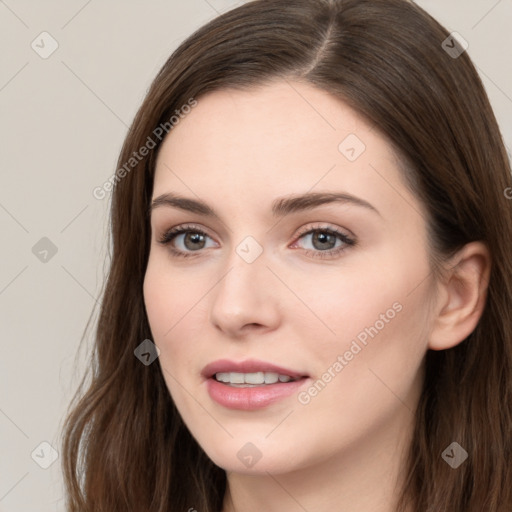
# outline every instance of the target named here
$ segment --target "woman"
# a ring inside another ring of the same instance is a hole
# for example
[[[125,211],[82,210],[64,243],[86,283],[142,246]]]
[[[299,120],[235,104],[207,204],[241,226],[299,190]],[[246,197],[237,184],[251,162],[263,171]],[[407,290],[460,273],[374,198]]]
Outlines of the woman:
[[[417,5],[403,0],[258,0],[228,12],[197,31],[176,50],[154,80],[125,140],[113,181],[112,223],[113,255],[97,330],[91,382],[68,416],[63,447],[69,511],[149,510],[153,511],[330,510],[498,512],[511,510],[512,344],[512,264],[509,258],[512,218],[506,191],[511,187],[510,166],[495,118],[481,82],[462,45]]]

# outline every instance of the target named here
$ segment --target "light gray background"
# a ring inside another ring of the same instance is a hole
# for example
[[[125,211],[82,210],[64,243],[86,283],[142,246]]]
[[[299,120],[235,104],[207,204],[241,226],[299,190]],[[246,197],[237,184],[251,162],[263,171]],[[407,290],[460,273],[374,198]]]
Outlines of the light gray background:
[[[161,0],[143,1],[57,0],[0,0],[0,137],[1,157],[0,224],[2,231],[2,264],[0,270],[1,353],[0,358],[0,512],[64,511],[60,459],[44,470],[31,458],[31,452],[39,463],[49,462],[48,448],[38,446],[45,440],[60,451],[60,430],[65,409],[78,383],[86,352],[74,363],[83,330],[99,295],[106,269],[109,196],[101,201],[93,198],[92,191],[112,175],[125,133],[154,76],[175,47],[191,32],[220,13],[243,2],[224,0]],[[417,2],[450,30],[459,32],[469,43],[468,52],[477,65],[496,112],[508,147],[512,147],[512,2],[508,0],[422,0]],[[57,248],[56,254],[43,263],[31,250],[42,237],[48,237]],[[32,41],[49,49],[49,39],[42,43],[39,35],[45,30],[58,42],[58,49],[45,60],[31,48]]]

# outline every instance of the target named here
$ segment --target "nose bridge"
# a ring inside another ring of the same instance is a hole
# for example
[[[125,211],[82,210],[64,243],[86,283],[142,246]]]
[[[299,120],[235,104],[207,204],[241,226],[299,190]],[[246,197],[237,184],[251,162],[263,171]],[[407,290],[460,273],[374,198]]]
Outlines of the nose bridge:
[[[247,236],[239,244],[234,247],[226,261],[227,271],[217,285],[213,294],[211,310],[211,321],[226,330],[235,330],[247,324],[259,324],[268,326],[275,323],[277,312],[277,303],[275,303],[275,284],[271,283],[273,276],[267,267],[268,262],[262,245],[253,236]]]
[[[217,295],[225,295],[228,299],[231,297],[236,300],[240,306],[245,302],[256,301],[260,293],[259,289],[264,282],[269,271],[266,266],[266,254],[261,244],[252,236],[246,236],[238,245],[234,246],[227,259],[226,266],[228,270],[226,275],[219,284],[219,289]]]

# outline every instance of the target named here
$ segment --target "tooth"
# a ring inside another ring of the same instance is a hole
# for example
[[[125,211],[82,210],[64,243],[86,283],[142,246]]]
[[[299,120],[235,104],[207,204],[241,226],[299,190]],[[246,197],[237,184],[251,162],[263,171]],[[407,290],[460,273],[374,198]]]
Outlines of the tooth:
[[[223,383],[230,384],[240,387],[246,387],[258,385],[273,384],[278,382],[285,383],[294,380],[292,377],[285,375],[281,375],[275,372],[254,372],[250,373],[230,372],[219,372],[214,375],[216,380]]]
[[[272,384],[278,382],[279,378],[278,374],[273,372],[266,372],[264,376],[264,380],[265,384]]]
[[[250,384],[261,384],[265,383],[265,377],[263,372],[257,372],[255,373],[246,373],[244,376],[245,383]]]
[[[244,374],[242,373],[231,372],[229,375],[229,380],[231,383],[238,384],[242,384],[245,382],[244,379]]]

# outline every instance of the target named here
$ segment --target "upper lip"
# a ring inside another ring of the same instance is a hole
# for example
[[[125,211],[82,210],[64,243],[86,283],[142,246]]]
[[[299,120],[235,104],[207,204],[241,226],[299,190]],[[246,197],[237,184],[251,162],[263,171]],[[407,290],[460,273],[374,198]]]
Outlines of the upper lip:
[[[272,372],[292,377],[294,379],[308,376],[303,373],[299,372],[264,361],[252,359],[238,362],[225,359],[212,362],[204,367],[201,373],[205,378],[211,378],[217,373],[227,373],[232,372],[241,373]]]

